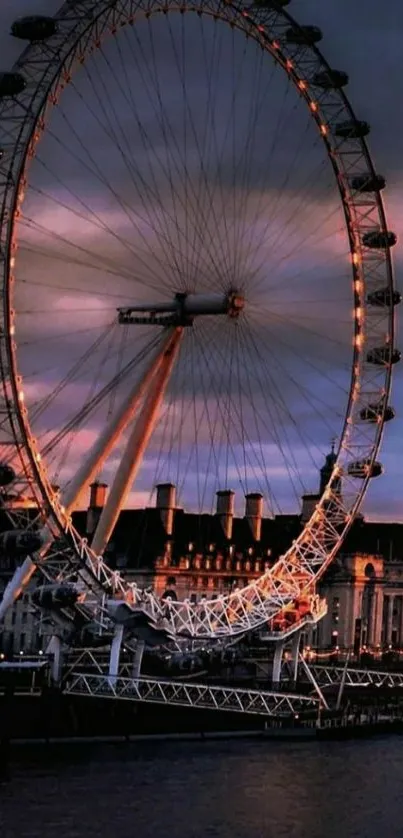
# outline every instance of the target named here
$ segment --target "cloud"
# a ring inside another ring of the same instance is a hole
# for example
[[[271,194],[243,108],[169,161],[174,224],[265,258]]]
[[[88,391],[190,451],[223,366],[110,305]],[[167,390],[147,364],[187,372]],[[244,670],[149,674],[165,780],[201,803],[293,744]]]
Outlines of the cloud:
[[[32,165],[24,212],[29,221],[21,225],[22,248],[18,256],[16,290],[18,350],[28,405],[43,397],[63,379],[116,318],[116,306],[171,297],[176,291],[194,287],[203,291],[235,285],[246,289],[249,311],[239,330],[207,320],[186,335],[183,356],[170,383],[160,424],[156,430],[130,501],[142,503],[157,478],[180,479],[184,505],[193,508],[214,503],[214,492],[225,477],[243,490],[246,485],[274,493],[281,509],[296,508],[301,480],[314,490],[318,467],[332,437],[340,432],[351,363],[351,280],[344,227],[332,173],[303,106],[289,92],[284,75],[272,75],[253,46],[243,61],[244,42],[232,52],[232,40],[204,39],[200,21],[190,22],[186,83],[191,118],[185,126],[177,62],[183,57],[175,53],[165,19],[156,23],[157,62],[154,66],[149,24],[143,24],[141,47],[130,32],[122,34],[121,47],[134,86],[127,85],[118,49],[111,40],[106,56],[112,68],[97,54],[62,98]],[[347,0],[331,8],[317,0],[301,0],[289,8],[299,18],[323,26],[323,48],[331,63],[351,73],[351,92],[358,116],[373,123],[372,139],[381,172],[396,185],[389,203],[390,227],[403,234],[403,205],[397,185],[402,183],[400,138],[403,126],[399,110],[401,51],[397,26],[403,10],[396,0],[381,11],[375,0],[367,1],[365,16]],[[150,337],[144,326],[126,331],[116,327],[78,370],[34,426],[35,433],[60,428]],[[365,508],[372,514],[399,508],[389,501],[400,493],[401,418],[388,426],[383,456],[387,469],[386,478],[374,482]],[[67,480],[123,396],[123,387],[114,401],[110,398],[75,436],[62,471]],[[214,112],[200,73],[205,58],[217,77]],[[29,2],[20,1],[1,5],[5,31],[15,15],[32,12]],[[403,415],[402,372],[397,371],[394,401],[399,413]],[[4,39],[4,57],[16,55],[20,45]],[[157,68],[164,105],[163,120],[153,75]],[[184,166],[193,176],[191,194],[184,185]],[[109,481],[118,458],[116,454],[104,468]],[[55,2],[37,4],[36,11],[56,11]],[[203,178],[200,174],[200,146],[204,146]],[[181,34],[181,16],[171,31]],[[234,87],[237,91],[236,109],[232,108]],[[216,436],[215,457],[210,436]],[[231,363],[236,345],[238,362]],[[215,134],[204,131],[214,123]]]

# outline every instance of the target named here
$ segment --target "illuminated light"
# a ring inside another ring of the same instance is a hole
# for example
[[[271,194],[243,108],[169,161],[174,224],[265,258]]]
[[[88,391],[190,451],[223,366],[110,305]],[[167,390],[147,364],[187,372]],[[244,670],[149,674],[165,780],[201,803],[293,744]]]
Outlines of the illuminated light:
[[[363,338],[362,334],[359,334],[355,336],[354,342],[356,347],[359,348],[361,347],[363,342]]]
[[[357,320],[357,321],[361,322],[363,315],[363,311],[361,307],[358,307],[355,311],[355,316]]]
[[[38,463],[41,462],[41,456],[39,452],[36,452],[35,457],[35,458]]]
[[[318,108],[318,107],[317,103],[312,101],[310,104],[310,107],[313,112],[317,112]]]
[[[259,32],[264,34],[266,32],[265,27],[264,27],[260,25],[257,27]]]
[[[305,81],[299,79],[298,86],[301,90],[305,90],[307,89],[307,85]]]
[[[328,134],[328,129],[326,125],[325,124],[321,124],[320,129],[322,135],[325,136]]]
[[[361,261],[361,257],[359,253],[356,252],[352,254],[352,261],[355,266],[359,265]]]
[[[287,70],[292,70],[294,69],[294,65],[293,62],[288,59],[286,62],[286,66]]]
[[[19,392],[18,390],[18,399],[20,402],[24,402],[24,397],[25,399],[24,393],[21,389]]]
[[[250,17],[249,13],[245,11],[242,14],[244,18],[245,18],[249,19]]]
[[[10,259],[10,267],[13,269],[15,266],[15,256],[12,256]]]
[[[280,49],[280,45],[277,41],[273,41],[272,44],[272,48],[276,50],[278,50]]]
[[[9,332],[10,336],[14,336],[15,334],[15,327],[16,326],[12,325],[11,324]]]

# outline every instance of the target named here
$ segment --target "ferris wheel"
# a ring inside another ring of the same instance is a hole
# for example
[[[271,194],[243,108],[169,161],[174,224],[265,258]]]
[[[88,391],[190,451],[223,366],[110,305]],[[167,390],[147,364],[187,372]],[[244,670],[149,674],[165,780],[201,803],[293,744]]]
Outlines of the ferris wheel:
[[[37,569],[53,584],[71,583],[72,598],[64,604],[67,618],[77,610],[87,619],[102,622],[116,599],[166,621],[171,635],[214,638],[240,634],[268,620],[314,586],[339,549],[371,481],[383,472],[377,456],[385,423],[395,416],[389,401],[392,367],[401,357],[394,345],[394,311],[401,298],[395,289],[390,251],[397,237],[388,229],[381,194],[386,180],[375,171],[366,142],[370,125],[355,116],[345,92],[348,74],[330,67],[318,47],[322,34],[317,26],[296,23],[285,0],[260,0],[253,5],[215,0],[67,0],[54,17],[32,16],[15,21],[11,35],[28,43],[12,70],[0,74],[1,425],[1,492],[4,517],[3,548],[24,557],[0,605],[2,614]],[[286,545],[279,560],[247,586],[214,599],[165,603],[108,567],[107,547],[123,507],[149,505],[155,485],[165,481],[176,486],[178,502],[198,518],[211,511],[216,491],[235,489],[265,498],[268,516],[295,513],[301,493],[314,491],[317,471],[332,437],[338,439],[327,480],[299,534]],[[100,477],[111,487],[90,543],[74,526],[72,517],[91,481]]]

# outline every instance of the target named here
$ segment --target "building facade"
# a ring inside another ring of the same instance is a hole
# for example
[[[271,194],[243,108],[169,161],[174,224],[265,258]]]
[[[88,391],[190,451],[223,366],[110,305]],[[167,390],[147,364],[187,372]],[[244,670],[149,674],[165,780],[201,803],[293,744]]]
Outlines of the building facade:
[[[122,510],[107,550],[107,562],[141,587],[153,588],[159,596],[198,601],[204,597],[213,598],[247,584],[271,567],[299,534],[319,495],[304,495],[300,515],[279,515],[269,519],[263,515],[263,497],[256,492],[245,496],[243,517],[234,515],[234,493],[229,490],[218,491],[215,515],[188,513],[177,507],[175,485],[162,483],[157,489],[155,508]],[[306,640],[312,647],[325,650],[349,649],[357,654],[363,651],[377,652],[390,648],[403,650],[403,523],[374,523],[359,517],[354,523],[343,545],[342,551],[327,571],[318,587],[318,593],[327,599],[328,614]],[[32,609],[28,590],[10,611],[0,632],[0,653],[29,653],[44,647],[46,630],[38,612]],[[73,517],[77,530],[91,539],[107,496],[107,485],[95,482],[91,487],[89,510],[76,512]],[[14,567],[11,559],[4,555],[0,560],[0,589],[5,587]],[[319,492],[323,489],[333,465],[334,450],[327,457],[319,478]]]

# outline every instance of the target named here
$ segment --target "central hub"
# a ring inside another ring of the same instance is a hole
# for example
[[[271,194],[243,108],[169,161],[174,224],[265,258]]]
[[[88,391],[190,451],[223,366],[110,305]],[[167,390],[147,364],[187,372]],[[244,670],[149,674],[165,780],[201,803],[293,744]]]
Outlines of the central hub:
[[[137,305],[118,309],[118,321],[122,324],[153,324],[167,326],[190,326],[196,317],[207,316],[226,315],[233,319],[237,319],[243,310],[245,303],[244,295],[232,289],[228,292],[223,294],[207,294],[177,293],[172,301],[149,304],[145,303]]]

